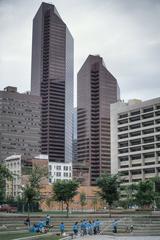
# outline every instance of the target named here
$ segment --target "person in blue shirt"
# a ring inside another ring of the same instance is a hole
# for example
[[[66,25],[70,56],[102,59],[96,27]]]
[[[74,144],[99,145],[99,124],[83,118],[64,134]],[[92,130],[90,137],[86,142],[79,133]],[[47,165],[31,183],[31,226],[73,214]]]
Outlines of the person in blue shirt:
[[[100,233],[100,222],[98,218],[95,222],[96,230],[96,234],[99,233]]]
[[[113,233],[117,233],[117,231],[118,221],[116,220],[115,219],[112,223],[112,229]]]
[[[73,225],[73,231],[76,236],[78,233],[78,222],[74,222],[76,223]]]
[[[61,226],[59,226],[61,234],[62,235],[64,233],[65,227],[64,223],[62,221],[60,225]]]

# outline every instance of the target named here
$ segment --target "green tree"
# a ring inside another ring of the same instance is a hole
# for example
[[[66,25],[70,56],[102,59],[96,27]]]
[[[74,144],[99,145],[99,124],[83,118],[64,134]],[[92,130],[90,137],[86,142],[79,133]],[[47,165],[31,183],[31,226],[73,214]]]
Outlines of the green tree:
[[[5,196],[6,184],[6,180],[12,180],[13,176],[12,178],[12,174],[9,170],[4,164],[0,164],[0,203],[3,203],[5,200]]]
[[[34,166],[29,176],[28,182],[24,187],[22,190],[22,198],[25,199],[25,203],[27,204],[28,216],[30,212],[30,210],[33,210],[33,205],[38,204],[41,199],[41,191],[40,193],[41,188],[41,184],[40,184],[42,179],[47,176],[47,172],[46,168],[37,166]]]
[[[154,178],[153,178],[155,193],[155,198],[154,207],[158,208],[159,210],[160,208],[160,177],[156,177]]]
[[[154,182],[150,180],[145,180],[147,181],[140,181],[137,185],[137,192],[135,194],[135,200],[138,206],[142,207],[142,208],[146,207],[150,207],[154,202],[155,194],[154,186]]]
[[[109,207],[109,215],[111,218],[111,208],[114,202],[119,200],[119,186],[118,175],[113,175],[103,174],[97,181],[97,186],[101,189],[98,192],[102,200],[105,200]]]
[[[67,216],[68,218],[69,212],[69,207],[70,203],[73,199],[74,196],[78,193],[77,190],[79,186],[79,183],[77,181],[73,180],[69,180],[67,181],[63,180],[59,180],[53,184],[53,199],[58,202],[64,202],[66,204]]]
[[[28,212],[28,216],[29,216],[31,207],[34,202],[40,200],[38,199],[39,197],[39,192],[29,184],[25,184],[27,185],[25,186],[23,192],[25,201],[27,205]]]
[[[87,203],[87,201],[86,194],[83,192],[81,192],[80,195],[80,204],[82,208],[82,212],[84,208],[84,207]]]
[[[129,208],[131,206],[135,205],[135,196],[137,188],[137,185],[135,184],[131,184],[127,186],[126,186],[125,190],[127,195],[127,200],[126,198],[127,202],[127,208]]]
[[[96,212],[98,201],[98,196],[96,194],[92,200],[92,204],[94,211],[95,212]]]
[[[41,185],[40,184],[43,178],[47,177],[48,175],[48,171],[46,167],[40,167],[36,165],[35,165],[32,170],[29,176],[29,180],[30,184],[33,188],[37,188],[38,192],[41,188]]]

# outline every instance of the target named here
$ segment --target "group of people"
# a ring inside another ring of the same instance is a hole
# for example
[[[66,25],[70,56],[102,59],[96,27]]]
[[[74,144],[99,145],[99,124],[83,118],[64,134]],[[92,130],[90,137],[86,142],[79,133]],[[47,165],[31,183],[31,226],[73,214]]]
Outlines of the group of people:
[[[85,219],[80,222],[81,223],[75,222],[72,227],[73,233],[75,235],[81,234],[79,235],[83,236],[88,235],[93,235],[93,234],[95,235],[100,233],[100,228],[101,222],[97,219],[98,220],[89,221],[86,219]],[[63,235],[65,230],[65,226],[63,222],[61,222],[60,226],[59,226],[61,234],[62,235]]]
[[[48,232],[51,227],[53,227],[51,224],[50,220],[50,216],[48,214],[45,219],[46,220],[37,221],[39,222],[35,223],[31,228],[30,226],[31,222],[30,224],[30,218],[28,217],[25,219],[24,224],[28,226],[29,230],[32,232],[39,232],[44,233]]]

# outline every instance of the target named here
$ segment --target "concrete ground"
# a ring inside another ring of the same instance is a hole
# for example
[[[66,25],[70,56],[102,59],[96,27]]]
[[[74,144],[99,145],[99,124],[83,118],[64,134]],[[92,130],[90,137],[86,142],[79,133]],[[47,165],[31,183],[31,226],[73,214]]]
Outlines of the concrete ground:
[[[101,235],[98,235],[94,236],[87,236],[79,238],[77,236],[76,240],[83,240],[81,239],[88,240],[160,240],[160,236],[138,236],[140,237],[136,236],[123,236],[125,237],[121,236],[109,236]]]

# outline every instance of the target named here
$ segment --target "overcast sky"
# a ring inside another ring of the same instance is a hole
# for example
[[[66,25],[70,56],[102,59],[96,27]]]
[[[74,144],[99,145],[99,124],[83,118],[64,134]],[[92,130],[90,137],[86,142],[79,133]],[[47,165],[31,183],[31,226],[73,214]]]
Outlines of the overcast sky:
[[[89,54],[98,54],[102,56],[107,68],[117,79],[121,90],[121,98],[126,101],[132,98],[139,98],[143,100],[160,97],[160,0],[53,0],[48,3],[54,3],[62,18],[67,25],[74,38],[75,50],[75,81],[76,75],[85,60]],[[25,91],[30,89],[31,63],[32,27],[32,20],[38,9],[42,1],[40,0],[0,0],[0,90],[8,85],[17,86],[20,92]]]

